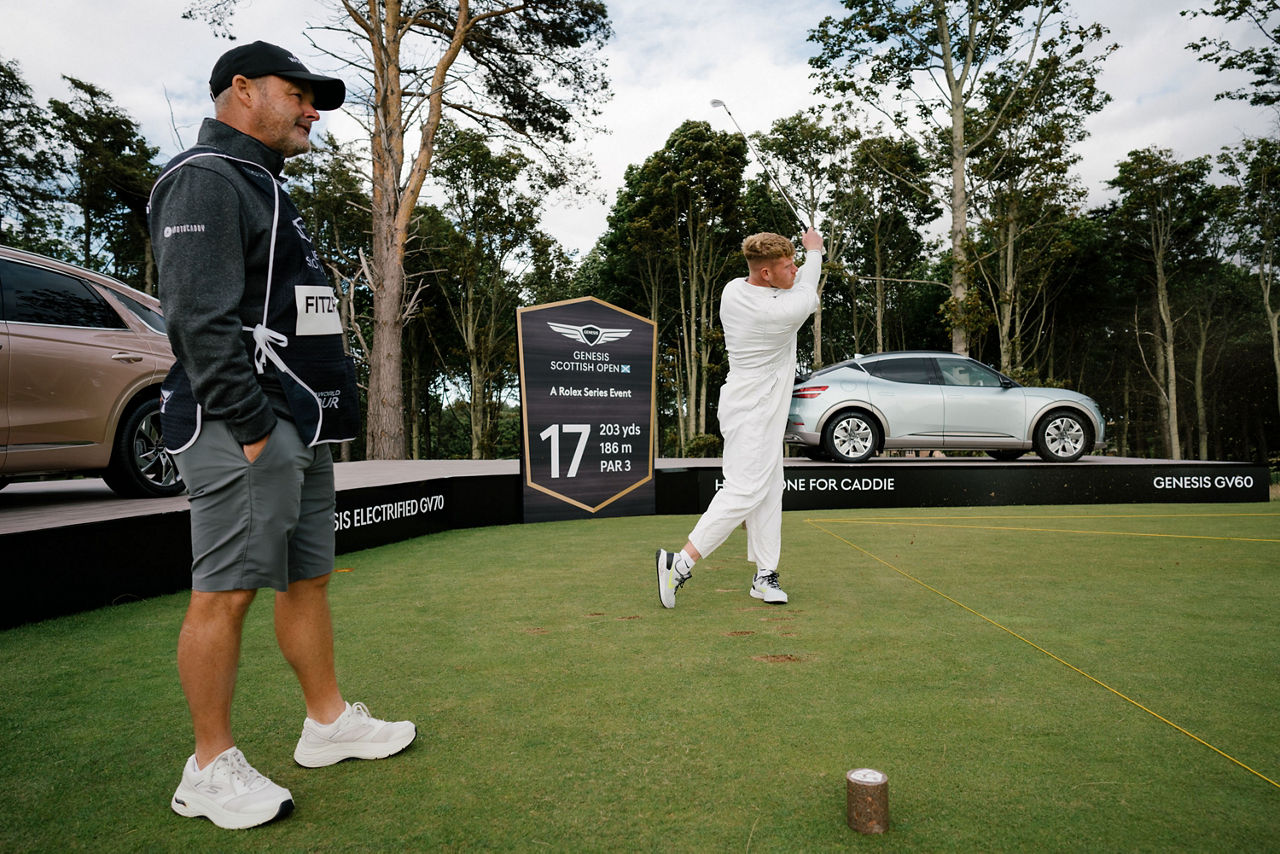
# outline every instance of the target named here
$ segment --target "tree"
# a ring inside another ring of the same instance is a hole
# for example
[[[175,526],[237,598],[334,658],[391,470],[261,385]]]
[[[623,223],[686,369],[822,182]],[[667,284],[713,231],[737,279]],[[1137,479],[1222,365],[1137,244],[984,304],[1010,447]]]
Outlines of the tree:
[[[821,91],[857,104],[865,103],[889,118],[900,131],[907,132],[914,124],[903,104],[913,105],[916,119],[926,128],[920,138],[924,149],[941,148],[950,180],[945,194],[950,212],[951,304],[953,309],[952,350],[967,353],[968,337],[963,313],[971,270],[967,244],[969,204],[965,165],[970,154],[1003,124],[1011,100],[1022,91],[1041,52],[1075,58],[1105,33],[1100,26],[1073,27],[1061,0],[843,0],[852,13],[843,19],[825,18],[809,36],[820,48],[809,63],[819,71]],[[980,84],[985,74],[998,68],[1011,82],[1002,102],[984,103]],[[934,92],[920,90],[927,81]]]
[[[1211,379],[1237,339],[1241,338],[1253,320],[1254,308],[1247,288],[1249,284],[1247,272],[1227,262],[1209,259],[1195,275],[1191,284],[1196,296],[1187,311],[1189,320],[1184,325],[1192,358],[1192,387],[1195,418],[1195,440],[1197,459],[1210,460],[1210,438],[1218,432],[1210,424],[1212,400],[1220,385]]]
[[[821,122],[820,111],[815,109],[776,120],[767,135],[755,135],[759,150],[768,154],[783,185],[789,190],[788,194],[809,217],[808,225],[821,228],[825,238],[827,257],[834,260],[843,254],[851,220],[858,215],[863,203],[855,192],[849,192],[848,174],[855,135],[847,128],[826,126]],[[830,265],[825,265],[818,282],[819,305],[813,316],[812,368],[823,366],[823,323],[822,298],[830,276]],[[785,228],[769,229],[790,235],[795,229],[794,216],[782,201],[772,205],[788,224]],[[766,198],[772,196],[772,187],[762,179],[760,189]],[[818,221],[819,211],[823,216],[822,222]]]
[[[1067,234],[1072,216],[1079,211],[1086,194],[1071,171],[1080,158],[1075,148],[1086,136],[1085,117],[1101,110],[1110,99],[1095,86],[1103,54],[1078,56],[1070,62],[1055,53],[1038,60],[1020,85],[1010,75],[1020,69],[995,71],[982,80],[983,103],[1004,105],[1005,119],[997,124],[991,116],[980,114],[982,124],[995,124],[995,131],[972,151],[970,168],[977,188],[972,196],[978,227],[975,267],[993,312],[1003,372],[1022,376],[1047,324],[1054,267],[1070,252]]]
[[[57,214],[51,208],[57,196],[56,177],[62,166],[60,157],[47,146],[51,133],[49,115],[33,100],[31,89],[23,78],[17,61],[0,61],[0,240],[6,244],[49,254],[57,254],[54,223]]]
[[[63,197],[78,212],[79,264],[139,283],[148,293],[156,293],[155,271],[147,219],[148,194],[161,169],[154,161],[160,151],[146,142],[137,123],[113,103],[108,93],[91,83],[64,76],[72,91],[69,101],[50,100],[50,108],[57,137],[69,149],[70,180]]]
[[[876,352],[885,350],[888,338],[887,317],[891,305],[898,304],[906,286],[938,283],[921,281],[920,260],[930,247],[923,234],[924,227],[942,214],[930,195],[919,190],[927,182],[928,164],[910,138],[895,139],[879,135],[865,135],[858,142],[850,173],[845,177],[850,187],[840,187],[836,192],[859,196],[864,201],[857,209],[861,215],[852,220],[851,252],[848,260],[855,276],[872,282],[872,311]]]
[[[402,331],[410,315],[404,268],[406,247],[422,189],[433,164],[437,134],[447,110],[462,124],[476,126],[493,136],[517,140],[544,155],[552,166],[564,167],[570,160],[566,147],[580,130],[580,117],[595,115],[608,89],[598,52],[611,33],[605,5],[596,0],[324,0],[340,15],[321,31],[336,32],[361,47],[362,57],[345,59],[364,83],[359,101],[366,113],[372,164],[372,250],[369,264],[373,297],[373,330],[367,435],[370,459],[402,459],[405,449],[402,367]],[[186,14],[224,25],[237,0],[194,0]],[[558,183],[563,185],[576,170],[561,168]],[[406,138],[416,143],[416,151],[406,151]]]
[[[1154,317],[1150,335],[1155,344],[1151,359],[1143,362],[1160,395],[1165,438],[1170,458],[1183,459],[1178,416],[1177,332],[1184,313],[1176,305],[1175,287],[1190,279],[1195,263],[1206,255],[1205,241],[1216,201],[1214,188],[1207,181],[1211,165],[1207,156],[1179,163],[1168,149],[1150,148],[1132,152],[1119,166],[1117,176],[1107,182],[1122,194],[1115,212],[1115,227],[1133,254],[1140,259],[1149,285]]]
[[[720,338],[716,328],[717,295],[731,265],[740,259],[742,182],[748,148],[740,135],[713,131],[707,122],[689,120],[672,132],[663,148],[646,159],[642,165],[629,167],[610,218],[610,233],[603,242],[609,253],[630,258],[621,265],[647,284],[656,308],[662,346],[660,375],[673,391],[677,441],[682,452],[691,437],[708,432],[709,391],[712,383],[713,359],[719,354]]]
[[[1280,291],[1277,287],[1277,251],[1280,245],[1280,141],[1268,138],[1244,140],[1237,148],[1225,150],[1218,159],[1223,170],[1234,182],[1230,208],[1231,228],[1230,247],[1241,265],[1251,272],[1257,284],[1270,341],[1278,404],[1280,404]]]
[[[493,154],[482,134],[445,125],[439,135],[439,158],[434,176],[443,198],[440,209],[460,235],[456,251],[433,282],[441,291],[446,314],[461,343],[466,372],[464,385],[469,401],[471,458],[480,459],[493,456],[505,393],[513,385],[515,360],[515,313],[521,302],[522,280],[529,275],[547,274],[541,265],[556,254],[551,241],[537,231],[543,188],[521,189],[533,162],[513,146]]]
[[[1243,100],[1255,106],[1274,106],[1280,103],[1280,0],[1214,0],[1211,6],[1197,10],[1183,10],[1180,15],[1193,17],[1212,16],[1228,23],[1244,22],[1262,39],[1262,44],[1240,47],[1225,38],[1204,37],[1186,46],[1197,54],[1200,61],[1211,62],[1224,71],[1245,71],[1253,75],[1251,87],[1219,93],[1215,99]]]

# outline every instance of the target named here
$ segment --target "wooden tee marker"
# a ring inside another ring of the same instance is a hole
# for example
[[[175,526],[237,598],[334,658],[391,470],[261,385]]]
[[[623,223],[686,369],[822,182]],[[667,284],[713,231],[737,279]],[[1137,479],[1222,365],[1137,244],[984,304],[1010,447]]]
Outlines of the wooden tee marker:
[[[889,822],[888,797],[888,777],[884,773],[872,769],[862,768],[849,771],[846,776],[847,788],[847,822],[850,828],[864,834],[877,834],[886,832]]]

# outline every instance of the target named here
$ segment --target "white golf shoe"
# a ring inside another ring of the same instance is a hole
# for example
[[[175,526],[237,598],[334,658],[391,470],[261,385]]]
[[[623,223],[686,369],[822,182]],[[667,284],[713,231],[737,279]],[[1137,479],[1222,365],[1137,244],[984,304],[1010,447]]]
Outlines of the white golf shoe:
[[[668,609],[675,607],[675,595],[677,590],[691,577],[691,573],[682,575],[674,566],[676,555],[659,548],[655,554],[659,596],[661,604]]]
[[[288,790],[272,782],[249,764],[239,749],[232,747],[220,754],[203,769],[198,769],[194,754],[189,758],[183,771],[182,779],[171,801],[173,812],[186,817],[206,817],[216,825],[228,829],[243,829],[263,824],[288,815],[294,805]]]
[[[348,704],[343,714],[330,725],[322,725],[308,717],[304,722],[303,730],[294,753],[295,762],[303,767],[316,768],[334,764],[347,759],[381,759],[398,753],[410,745],[416,737],[416,726],[410,721],[389,722],[373,718],[364,703]]]
[[[752,597],[763,600],[766,604],[786,604],[788,600],[787,594],[780,588],[778,575],[776,571],[771,573],[756,575],[749,593]]]

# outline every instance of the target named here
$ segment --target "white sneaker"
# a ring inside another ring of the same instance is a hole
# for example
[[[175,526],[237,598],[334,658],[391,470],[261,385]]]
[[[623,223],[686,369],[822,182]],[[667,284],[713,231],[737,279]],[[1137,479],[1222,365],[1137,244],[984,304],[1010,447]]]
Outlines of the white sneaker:
[[[674,568],[675,554],[659,549],[655,555],[659,595],[661,604],[666,608],[675,608],[675,592],[691,577],[691,573],[687,574],[681,574]]]
[[[252,767],[237,748],[232,747],[220,754],[203,769],[198,769],[194,754],[189,758],[183,771],[182,780],[171,801],[173,811],[185,817],[206,817],[216,825],[228,829],[243,829],[259,825],[289,815],[294,805],[289,791],[271,781]]]
[[[750,590],[750,595],[755,598],[763,600],[766,604],[786,604],[788,600],[787,594],[779,588],[779,576],[776,571],[771,573],[756,576]]]
[[[299,765],[312,768],[327,766],[348,759],[378,759],[388,757],[405,749],[416,738],[416,726],[410,721],[388,722],[373,718],[364,703],[348,704],[343,714],[332,724],[322,725],[309,718],[304,721],[303,730],[294,753],[294,759]]]

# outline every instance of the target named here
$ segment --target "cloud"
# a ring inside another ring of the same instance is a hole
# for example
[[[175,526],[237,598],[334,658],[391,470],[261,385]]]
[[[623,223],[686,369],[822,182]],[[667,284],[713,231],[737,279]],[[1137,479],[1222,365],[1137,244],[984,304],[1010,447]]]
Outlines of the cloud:
[[[712,97],[726,101],[746,132],[766,130],[773,121],[818,102],[807,62],[816,49],[806,37],[824,16],[844,14],[837,0],[797,0],[783,5],[767,0],[619,0],[608,4],[616,35],[606,49],[614,97],[603,106],[599,122],[612,132],[584,142],[598,167],[600,200],[558,205],[547,213],[545,227],[568,247],[585,253],[601,234],[625,169],[660,149],[671,132],[687,118],[705,120],[722,132],[735,129],[723,111],[710,108]],[[201,22],[181,20],[182,0],[41,0],[37,13],[29,0],[0,0],[0,58],[18,61],[38,100],[68,95],[59,75],[68,74],[102,87],[139,122],[147,139],[168,157],[192,143],[202,117],[212,114],[207,92],[208,72],[217,56],[231,46]],[[1179,17],[1180,3],[1117,3],[1112,0],[1076,0],[1071,6],[1081,21],[1101,21],[1123,47],[1109,59],[1100,82],[1114,100],[1103,112],[1087,119],[1092,136],[1081,145],[1080,174],[1095,205],[1107,197],[1106,181],[1130,150],[1155,145],[1170,148],[1182,159],[1213,153],[1242,137],[1275,131],[1273,112],[1213,99],[1217,92],[1248,83],[1247,77],[1224,75],[1183,48],[1187,42],[1222,31],[1216,19]],[[304,35],[305,25],[325,23],[333,7],[317,0],[243,0],[231,23],[240,40],[263,38],[291,48],[315,71],[346,74],[334,59],[315,53]],[[347,139],[360,137],[360,128],[350,116],[328,113],[317,128]],[[1233,39],[1250,38],[1246,27],[1228,32]]]

